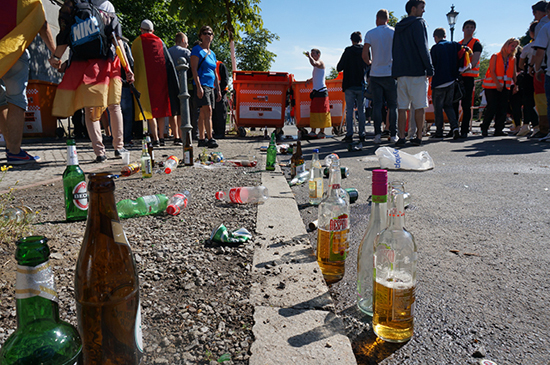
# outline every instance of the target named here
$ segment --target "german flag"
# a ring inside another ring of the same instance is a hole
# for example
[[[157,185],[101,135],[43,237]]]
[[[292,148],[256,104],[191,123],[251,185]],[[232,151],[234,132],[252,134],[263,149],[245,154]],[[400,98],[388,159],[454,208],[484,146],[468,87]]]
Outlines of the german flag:
[[[141,94],[140,100],[146,119],[161,118],[179,114],[179,86],[174,66],[170,55],[165,45],[160,38],[153,34],[149,33],[145,33],[136,38],[132,44],[132,52],[134,60],[135,85],[137,89]],[[136,120],[142,120],[142,116],[138,106],[136,104]]]
[[[327,128],[331,127],[330,102],[329,104],[328,91],[319,95],[314,96],[311,101],[310,112],[310,127],[315,129],[318,128]]]
[[[0,78],[4,76],[16,62],[33,40],[38,32],[45,23],[45,16],[43,7],[40,0],[1,0],[2,14],[0,17]]]

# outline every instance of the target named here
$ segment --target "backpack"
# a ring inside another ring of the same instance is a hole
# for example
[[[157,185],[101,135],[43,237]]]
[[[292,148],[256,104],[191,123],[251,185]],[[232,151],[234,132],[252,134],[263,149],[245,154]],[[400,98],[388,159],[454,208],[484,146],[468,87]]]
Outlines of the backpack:
[[[75,22],[71,25],[69,45],[75,57],[79,59],[89,59],[106,58],[110,47],[109,38],[106,34],[105,28],[111,23],[111,18],[108,13],[101,11],[92,4],[90,0],[73,0],[74,6],[73,18]]]

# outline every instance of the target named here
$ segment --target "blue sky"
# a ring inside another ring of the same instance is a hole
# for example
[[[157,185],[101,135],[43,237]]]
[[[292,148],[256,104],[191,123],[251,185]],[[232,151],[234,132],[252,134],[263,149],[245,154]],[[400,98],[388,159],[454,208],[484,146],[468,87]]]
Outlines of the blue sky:
[[[399,19],[405,14],[405,0],[385,0],[380,2],[365,0],[342,0],[338,1],[320,0],[263,0],[260,5],[264,27],[281,37],[279,41],[275,41],[267,48],[277,55],[271,70],[293,73],[298,81],[303,81],[311,76],[312,67],[302,52],[315,48],[321,49],[322,58],[328,70],[336,65],[345,47],[351,45],[349,38],[352,32],[359,31],[364,35],[367,31],[375,27],[375,16],[378,10],[384,8],[394,12],[395,16]],[[459,13],[454,33],[454,41],[462,39],[462,25],[465,20],[474,19],[477,24],[476,36],[481,41],[489,55],[498,51],[507,38],[523,36],[533,18],[531,6],[539,0],[479,0],[433,1],[427,0],[424,18],[427,22],[430,45],[434,43],[431,36],[436,28],[443,27],[447,30],[447,39],[450,39],[450,31],[446,16],[453,4]]]

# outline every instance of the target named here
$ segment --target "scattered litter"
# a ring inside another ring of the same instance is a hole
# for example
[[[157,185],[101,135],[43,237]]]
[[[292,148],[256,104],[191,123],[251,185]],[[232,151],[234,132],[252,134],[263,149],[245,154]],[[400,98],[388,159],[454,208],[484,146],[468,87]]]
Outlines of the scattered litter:
[[[380,147],[375,152],[379,159],[381,169],[396,170],[413,170],[422,171],[432,169],[434,168],[433,160],[427,151],[421,151],[420,153],[413,155],[407,153],[390,147]]]
[[[210,238],[211,241],[222,243],[244,243],[250,240],[252,237],[251,233],[247,229],[243,228],[239,228],[239,229],[232,232],[229,232],[226,227],[221,223],[216,229],[214,229]]]

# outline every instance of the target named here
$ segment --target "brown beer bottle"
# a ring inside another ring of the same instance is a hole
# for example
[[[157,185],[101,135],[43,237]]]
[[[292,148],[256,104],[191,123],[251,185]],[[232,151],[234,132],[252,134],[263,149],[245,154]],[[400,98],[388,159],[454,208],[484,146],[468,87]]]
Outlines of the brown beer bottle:
[[[194,165],[193,152],[193,147],[191,141],[191,132],[188,132],[187,135],[185,145],[183,151],[184,149],[184,165],[187,166],[192,166]]]
[[[128,241],[120,223],[115,202],[114,192],[115,188],[114,176],[106,173],[98,173],[89,175],[88,189],[89,193],[89,206],[86,230],[76,267],[75,282],[75,293],[77,308],[78,327],[83,343],[83,364],[88,365],[104,364],[131,365],[140,364],[143,352],[139,295],[139,282],[135,262]]]

